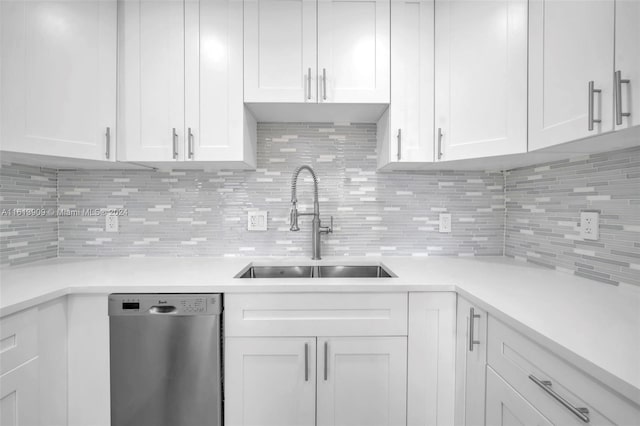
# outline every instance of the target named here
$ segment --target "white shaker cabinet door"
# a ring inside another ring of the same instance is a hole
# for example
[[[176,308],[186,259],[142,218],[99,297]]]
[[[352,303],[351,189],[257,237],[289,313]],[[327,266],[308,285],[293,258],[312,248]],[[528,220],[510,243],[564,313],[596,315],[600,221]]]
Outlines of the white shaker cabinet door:
[[[529,6],[529,150],[534,150],[606,132],[613,130],[614,7],[614,0],[531,0]]]
[[[526,152],[527,146],[527,0],[472,1],[452,0],[435,0],[435,23],[435,131],[436,149],[435,156],[437,160],[456,160]]]
[[[406,425],[407,337],[343,337],[319,338],[317,348],[318,353],[317,396],[317,426],[357,425],[380,426],[397,426]]]
[[[337,103],[389,103],[390,97],[390,0],[318,0],[318,102]]]
[[[19,1],[0,1],[1,103],[1,150],[95,160],[115,160],[116,91],[116,0],[90,1]]]
[[[244,102],[316,102],[316,35],[316,0],[244,0]]]
[[[391,104],[389,114],[391,132],[388,157],[390,162],[433,162],[434,66],[434,0],[394,0],[391,5],[392,9],[391,20]]]
[[[38,358],[36,357],[17,368],[8,372],[0,377],[0,423],[4,426],[34,426],[40,424],[39,411],[38,382]]]
[[[185,119],[186,135],[184,160],[217,162],[229,165],[234,162],[251,163],[255,168],[255,147],[251,139],[255,131],[255,123],[247,124],[253,117],[244,109],[243,97],[243,0],[185,0]]]
[[[183,158],[184,138],[184,2],[180,0],[119,0],[119,36],[118,127],[119,161],[169,161]]]
[[[490,368],[487,368],[487,398],[486,405],[487,407],[486,424],[493,426],[553,426],[553,424],[538,411],[532,405]]]
[[[225,426],[315,426],[316,380],[316,338],[305,338],[273,337],[269,338],[255,337],[230,337],[225,339]]]
[[[462,426],[479,426],[484,424],[485,412],[485,390],[487,355],[487,313],[471,304],[458,295],[457,310],[456,363],[455,407],[455,424]]]
[[[616,0],[615,7],[615,69],[616,73],[614,82],[615,118],[615,128],[620,129],[640,125],[640,0]]]

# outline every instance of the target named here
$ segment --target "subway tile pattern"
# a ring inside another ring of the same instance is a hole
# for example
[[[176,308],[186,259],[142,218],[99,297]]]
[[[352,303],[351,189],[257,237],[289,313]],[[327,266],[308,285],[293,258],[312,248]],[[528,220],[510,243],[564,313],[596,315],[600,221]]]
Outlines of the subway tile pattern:
[[[640,285],[640,147],[582,157],[524,168],[511,170],[505,173],[506,187],[506,227],[505,252],[507,256],[571,273],[580,276],[611,284],[625,283]],[[587,241],[580,238],[580,213],[583,209],[600,211],[600,238],[596,241]]]
[[[176,170],[168,171],[59,171],[59,207],[62,211],[88,209],[127,209],[126,215],[119,217],[119,233],[105,233],[104,216],[60,216],[59,256],[311,256],[311,225],[308,217],[300,218],[300,232],[289,232],[290,187],[292,171],[301,164],[310,164],[318,174],[321,215],[324,225],[334,216],[334,233],[322,237],[323,256],[372,255],[419,256],[446,255],[472,256],[485,255],[502,255],[504,243],[504,177],[502,173],[434,171],[435,172],[376,174],[376,128],[374,124],[260,123],[258,127],[258,168],[253,172]],[[298,196],[300,211],[312,211],[312,180],[304,170],[300,176]],[[268,210],[268,231],[247,232],[247,212],[251,210]],[[449,234],[438,233],[438,217],[441,212],[452,212],[453,231]]]
[[[5,163],[1,163],[0,171],[0,265],[16,265],[38,260],[56,257],[58,246],[58,221],[56,216],[57,198],[57,179],[55,170]]]

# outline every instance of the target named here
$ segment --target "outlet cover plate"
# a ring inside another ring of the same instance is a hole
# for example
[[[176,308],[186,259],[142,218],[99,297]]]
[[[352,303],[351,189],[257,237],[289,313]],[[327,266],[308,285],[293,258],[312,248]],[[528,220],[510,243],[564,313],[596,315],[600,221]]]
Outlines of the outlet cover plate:
[[[452,223],[451,214],[449,213],[440,213],[439,218],[439,232],[442,233],[450,233],[451,231],[451,221]]]
[[[580,214],[580,235],[583,240],[599,240],[599,212],[595,211],[582,211]]]
[[[118,232],[119,224],[118,215],[112,214],[107,214],[105,217],[105,231],[108,232]]]
[[[248,211],[248,231],[267,231],[267,211]]]

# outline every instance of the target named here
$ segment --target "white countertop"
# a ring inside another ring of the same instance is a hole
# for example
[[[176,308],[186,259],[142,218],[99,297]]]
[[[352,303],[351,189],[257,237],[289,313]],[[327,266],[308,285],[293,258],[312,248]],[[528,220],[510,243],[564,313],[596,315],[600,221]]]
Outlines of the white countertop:
[[[67,294],[84,293],[141,292],[389,292],[424,291],[456,291],[500,319],[562,356],[618,392],[640,402],[640,289],[622,285],[616,287],[500,257],[463,258],[449,257],[409,258],[395,257],[373,258],[328,258],[316,263],[306,258],[201,258],[63,258],[0,270],[0,316],[4,316]],[[397,278],[361,279],[237,279],[233,277],[250,263],[269,265],[324,264],[368,264],[381,263],[396,274]]]

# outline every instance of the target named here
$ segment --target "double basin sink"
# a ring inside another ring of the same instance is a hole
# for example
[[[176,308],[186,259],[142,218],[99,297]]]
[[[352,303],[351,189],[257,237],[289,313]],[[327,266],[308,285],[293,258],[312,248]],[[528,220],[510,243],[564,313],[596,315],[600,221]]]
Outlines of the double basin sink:
[[[383,266],[379,265],[328,265],[282,266],[255,266],[251,265],[239,273],[235,278],[391,278],[396,276]]]

